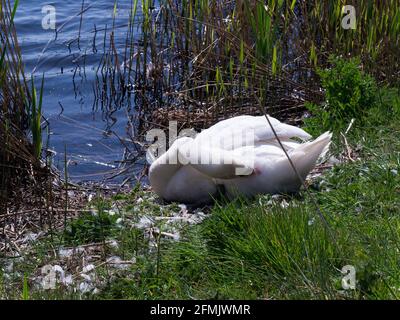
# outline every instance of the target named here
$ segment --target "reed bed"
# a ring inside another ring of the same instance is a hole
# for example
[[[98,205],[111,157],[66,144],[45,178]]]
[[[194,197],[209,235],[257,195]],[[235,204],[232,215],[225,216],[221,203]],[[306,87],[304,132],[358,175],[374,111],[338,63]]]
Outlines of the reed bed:
[[[97,101],[104,110],[128,105],[132,135],[136,139],[147,130],[154,127],[166,128],[170,120],[177,120],[180,127],[204,128],[222,119],[241,114],[258,114],[266,112],[289,122],[301,121],[306,101],[319,102],[324,98],[315,69],[328,66],[328,57],[333,54],[343,56],[360,56],[365,69],[382,82],[397,85],[399,77],[399,43],[400,13],[398,1],[377,2],[368,0],[354,1],[356,16],[356,30],[342,28],[342,21],[346,13],[341,11],[346,2],[339,0],[320,1],[272,0],[265,1],[231,0],[216,1],[212,0],[164,0],[156,3],[150,0],[133,0],[129,20],[125,27],[127,31],[124,48],[120,49],[115,46],[115,24],[104,35],[104,54],[98,70],[96,89]]]
[[[27,139],[27,135],[31,133],[30,104],[32,97],[24,74],[23,65],[14,26],[13,21],[17,8],[18,2],[12,7],[10,2],[3,0],[1,4],[0,22],[1,34],[0,89],[0,133],[1,137],[0,146],[1,181],[0,204],[0,208],[4,209],[9,195],[16,189],[18,189],[19,182],[28,176],[40,166],[37,153],[34,152],[41,146],[36,146]]]
[[[1,41],[0,58],[0,253],[10,249],[18,251],[18,247],[13,247],[11,243],[13,237],[18,238],[27,227],[35,225],[41,228],[52,224],[54,204],[62,198],[59,194],[54,193],[54,176],[51,172],[50,165],[42,154],[43,143],[42,138],[42,132],[46,126],[46,122],[42,115],[42,105],[43,79],[39,90],[33,78],[28,80],[25,72],[14,24],[14,18],[18,8],[18,0],[11,4],[10,0],[0,0],[0,37]]]

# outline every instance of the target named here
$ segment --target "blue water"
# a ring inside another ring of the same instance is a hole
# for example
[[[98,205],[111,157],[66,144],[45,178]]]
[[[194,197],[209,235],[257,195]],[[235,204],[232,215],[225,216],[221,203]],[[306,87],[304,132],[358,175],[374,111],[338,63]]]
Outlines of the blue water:
[[[50,148],[55,154],[53,163],[62,170],[64,166],[64,150],[67,149],[68,169],[70,177],[76,181],[98,180],[118,169],[118,162],[123,157],[124,149],[116,135],[122,138],[126,138],[127,119],[125,110],[121,109],[113,114],[116,121],[112,121],[100,111],[93,110],[94,97],[93,86],[95,82],[95,72],[103,52],[102,48],[104,32],[98,32],[96,39],[97,53],[93,51],[94,25],[98,29],[111,26],[114,8],[114,1],[106,0],[84,0],[84,8],[90,7],[83,15],[80,42],[77,41],[80,27],[80,14],[83,3],[79,0],[59,0],[51,2],[36,0],[20,0],[15,21],[26,72],[29,76],[33,71],[37,87],[39,87],[42,74],[45,73],[45,79],[43,112],[50,124]],[[42,20],[46,14],[42,12],[42,7],[49,4],[53,5],[56,10],[56,27],[60,28],[65,23],[55,42],[55,31],[42,29]],[[127,25],[132,0],[119,0],[116,25]],[[115,38],[117,49],[124,47],[126,28],[117,28],[115,34]],[[42,53],[47,44],[47,49]]]

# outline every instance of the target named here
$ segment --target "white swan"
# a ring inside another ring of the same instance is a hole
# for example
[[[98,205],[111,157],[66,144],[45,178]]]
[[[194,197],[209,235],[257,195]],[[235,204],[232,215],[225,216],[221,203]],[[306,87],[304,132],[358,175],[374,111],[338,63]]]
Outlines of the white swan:
[[[240,195],[251,197],[257,194],[268,193],[273,194],[295,192],[300,188],[301,182],[276,138],[265,116],[238,116],[218,123],[208,129],[204,130],[194,138],[184,137],[177,139],[167,151],[151,164],[149,171],[149,179],[153,190],[162,198],[166,200],[192,204],[198,204],[208,202],[216,195],[220,186],[225,190],[226,195],[230,198]],[[275,131],[300,176],[304,180],[315,165],[316,161],[328,150],[331,140],[331,133],[327,132],[311,142],[297,142],[294,137],[303,141],[308,140],[312,137],[300,128],[282,123],[276,119],[268,116]]]

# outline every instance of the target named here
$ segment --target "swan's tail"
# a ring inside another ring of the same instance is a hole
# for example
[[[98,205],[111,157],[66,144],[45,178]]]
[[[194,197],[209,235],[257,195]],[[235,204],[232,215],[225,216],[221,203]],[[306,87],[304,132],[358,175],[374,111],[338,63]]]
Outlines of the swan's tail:
[[[289,154],[297,170],[304,180],[308,174],[314,167],[318,159],[324,156],[327,152],[331,143],[332,133],[326,132],[313,141],[302,144],[295,149],[290,152]]]

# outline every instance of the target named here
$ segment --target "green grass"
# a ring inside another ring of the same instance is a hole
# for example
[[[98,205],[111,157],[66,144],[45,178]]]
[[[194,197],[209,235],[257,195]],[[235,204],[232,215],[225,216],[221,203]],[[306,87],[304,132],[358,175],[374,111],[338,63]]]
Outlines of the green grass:
[[[106,201],[99,199],[96,204],[96,207],[89,212],[84,213],[78,218],[70,222],[63,232],[63,240],[66,245],[75,245],[100,242],[104,239],[114,235],[117,231],[117,226],[116,222],[119,217],[119,214],[110,214],[107,210],[111,205]]]

